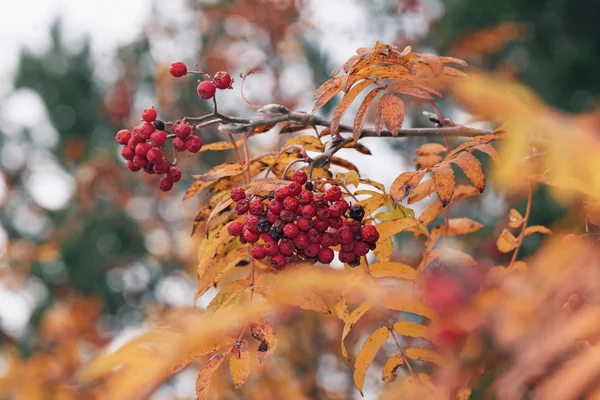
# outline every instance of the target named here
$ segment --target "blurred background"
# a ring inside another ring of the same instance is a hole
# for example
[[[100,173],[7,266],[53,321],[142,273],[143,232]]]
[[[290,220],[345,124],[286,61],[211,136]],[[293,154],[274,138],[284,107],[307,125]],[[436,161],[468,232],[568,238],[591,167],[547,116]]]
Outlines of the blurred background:
[[[168,0],[85,1],[69,0],[23,0],[1,4],[0,47],[0,275],[0,398],[94,398],[93,389],[74,387],[71,376],[78,366],[107,344],[115,347],[152,322],[166,308],[192,305],[195,287],[196,252],[203,233],[190,234],[202,195],[181,202],[192,177],[232,156],[225,152],[207,152],[180,160],[184,179],[166,194],[159,191],[156,177],[130,173],[120,157],[115,132],[135,125],[142,108],[154,105],[163,121],[205,114],[212,104],[197,98],[193,76],[175,80],[167,73],[170,62],[198,63],[208,73],[225,70],[235,77],[252,69],[257,72],[246,81],[245,94],[252,103],[263,104],[276,102],[301,111],[310,111],[312,91],[360,47],[371,47],[376,40],[402,47],[410,44],[415,51],[455,56],[467,60],[472,67],[526,82],[547,102],[568,112],[584,112],[595,108],[600,90],[600,75],[596,72],[600,54],[600,31],[595,23],[595,0],[548,1],[406,0],[302,0]],[[295,315],[285,329],[311,329],[290,340],[288,352],[300,345],[304,353],[288,360],[287,376],[265,371],[272,381],[297,388],[299,398],[359,398],[353,387],[351,365],[342,364],[330,354],[338,351],[340,325],[320,325],[316,316]],[[419,139],[395,140],[364,139],[377,159],[348,152],[363,175],[389,185],[399,173],[412,167],[414,149],[425,142]],[[469,216],[487,225],[482,235],[492,239],[471,245],[491,265],[500,264],[505,256],[495,252],[496,221],[510,206],[522,209],[521,196],[507,197],[490,186],[482,196],[452,209],[456,215]],[[541,190],[535,196],[531,224],[551,225],[565,213]],[[163,387],[155,398],[194,398],[193,373],[184,372]],[[251,115],[254,111],[240,98],[238,77],[233,89],[219,94],[220,111],[233,115]],[[395,257],[409,264],[420,252],[409,236],[396,238],[406,243]],[[278,133],[268,133],[252,140],[255,151],[273,150],[279,142]],[[411,105],[405,126],[427,126],[422,105]],[[440,102],[444,114],[462,123],[470,117],[447,101]],[[200,133],[205,143],[222,140],[216,130],[207,129]],[[377,376],[367,379],[366,398],[377,393]],[[533,237],[526,240],[523,255],[535,248],[540,240]],[[244,398],[250,398],[260,389],[250,386]],[[198,306],[206,305],[216,290],[201,300]],[[223,388],[222,398],[238,398]],[[327,116],[332,105],[319,111]],[[281,359],[289,357],[283,345]],[[36,382],[23,387],[30,377]]]

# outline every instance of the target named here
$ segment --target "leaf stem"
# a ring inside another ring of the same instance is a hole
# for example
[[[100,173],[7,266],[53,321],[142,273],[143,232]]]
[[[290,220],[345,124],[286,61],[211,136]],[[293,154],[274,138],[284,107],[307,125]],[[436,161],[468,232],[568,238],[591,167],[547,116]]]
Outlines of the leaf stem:
[[[507,268],[510,271],[515,263],[525,237],[525,233],[530,215],[532,201],[534,182],[530,180],[528,188],[528,195],[526,209],[525,214],[523,218],[522,228],[518,238],[517,245],[514,251],[510,262]]]

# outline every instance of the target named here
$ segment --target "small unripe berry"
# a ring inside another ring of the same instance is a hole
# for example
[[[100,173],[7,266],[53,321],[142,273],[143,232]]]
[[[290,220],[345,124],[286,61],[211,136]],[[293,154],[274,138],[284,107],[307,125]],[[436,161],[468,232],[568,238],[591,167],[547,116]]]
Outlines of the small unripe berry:
[[[278,254],[272,257],[271,258],[271,265],[277,270],[281,270],[285,267],[286,263],[286,259],[284,255],[282,254]]]
[[[362,206],[358,205],[359,204],[354,204],[350,209],[350,214],[349,212],[350,218],[351,218],[357,221],[362,221],[363,217],[364,219],[365,212]]]
[[[330,249],[325,247],[324,246],[319,253],[318,258],[319,262],[323,263],[324,264],[329,264],[333,261],[334,257],[334,252]]]
[[[345,244],[347,244],[353,241],[353,235],[350,229],[351,228],[345,227],[347,226],[342,226],[337,232],[337,237],[340,243]]]
[[[294,197],[291,197],[291,196],[284,199],[283,204],[284,208],[288,210],[293,211],[297,209],[299,204],[298,200]],[[278,200],[273,200],[276,201]]]
[[[334,202],[341,199],[342,194],[341,190],[339,186],[331,186],[331,187],[327,189],[325,196],[328,201],[333,202]]]
[[[264,244],[264,246],[265,254],[268,256],[274,256],[279,253],[279,248],[276,242],[272,241],[273,242],[268,242]]]
[[[256,245],[252,245],[250,252],[251,257],[258,260],[263,259],[266,255],[264,245],[260,244]]]
[[[274,214],[279,215],[280,213],[284,208],[284,204],[280,201],[276,199],[271,199],[268,204],[268,210]]]
[[[208,81],[203,81],[198,84],[197,88],[197,92],[200,98],[205,99],[211,99],[215,94],[216,90],[215,86],[212,82]]]
[[[126,146],[122,148],[121,152],[121,156],[126,160],[131,160],[134,158],[135,154],[135,152],[128,146]]]
[[[314,223],[312,219],[302,217],[298,219],[297,224],[298,228],[302,231],[307,232],[312,228],[313,228]]]
[[[302,250],[310,243],[308,239],[308,235],[304,232],[300,232],[293,240],[294,246],[298,249]]]
[[[279,245],[279,252],[285,256],[291,256],[295,250],[295,247],[292,241],[288,239],[282,239]]]
[[[311,203],[313,198],[313,192],[312,192],[308,190],[302,190],[299,196],[300,197],[299,202],[303,205]]]
[[[177,167],[175,166],[171,166],[168,171],[167,174],[167,179],[174,183],[180,181],[182,176],[181,170]]]
[[[171,190],[173,186],[173,183],[167,179],[166,178],[162,178],[159,183],[159,187],[161,191],[166,192]]]
[[[149,140],[152,133],[156,130],[153,124],[148,122],[144,122],[140,127],[140,132],[139,132],[144,140]]]
[[[168,172],[169,167],[169,163],[167,159],[163,158],[158,161],[159,162],[154,163],[154,172],[160,175],[165,174]]]
[[[283,228],[283,232],[285,236],[291,239],[295,238],[299,233],[300,231],[297,225],[293,223],[287,223]]]
[[[230,194],[230,198],[234,201],[237,202],[246,198],[245,190],[243,188],[239,187],[235,187],[231,190]]]
[[[243,234],[243,238],[249,243],[255,243],[260,239],[260,235],[259,233],[255,233],[251,231],[248,229],[244,229]]]
[[[187,66],[182,62],[176,62],[172,63],[169,69],[170,74],[174,77],[179,77],[183,76],[187,74]]]
[[[166,132],[165,132],[161,130],[158,130],[153,133],[152,134],[150,138],[151,143],[156,147],[162,147],[166,144],[167,136]]]
[[[136,166],[132,160],[128,160],[127,163],[127,165],[128,169],[132,171],[132,172],[136,172],[140,170],[142,168],[137,166]]]
[[[197,136],[192,135],[187,138],[185,142],[186,148],[189,152],[194,153],[195,153],[199,152],[202,147],[203,143],[201,138]]]
[[[261,200],[260,199],[255,197],[250,201],[249,206],[249,213],[253,215],[262,215],[264,211],[264,206]]]
[[[136,154],[133,158],[132,162],[134,166],[135,166],[139,169],[144,168],[148,163],[147,159],[144,157],[137,155]]]
[[[144,108],[141,113],[141,116],[143,120],[147,122],[151,122],[155,121],[157,117],[157,113],[155,109],[152,107],[148,108]]]
[[[371,225],[366,225],[361,227],[361,235],[363,240],[368,243],[376,243],[379,239],[379,234],[375,226]]]
[[[249,203],[248,200],[244,199],[243,199],[239,201],[238,201],[235,208],[235,212],[238,214],[242,215],[247,213],[249,207]]]
[[[303,206],[300,209],[302,217],[309,219],[314,217],[316,214],[316,207],[312,204],[307,204]]]
[[[305,247],[304,251],[305,255],[311,258],[316,257],[318,257],[319,253],[320,253],[321,249],[320,245],[315,243],[310,243]]]
[[[284,187],[277,188],[275,191],[275,198],[280,201],[282,201],[287,197],[290,195],[289,190],[286,186],[282,186]]]
[[[219,89],[226,89],[230,88],[232,82],[232,78],[231,77],[228,73],[223,71],[218,71],[214,76],[212,81],[215,87]]]
[[[360,241],[361,242],[356,242],[356,243],[353,250],[355,255],[360,257],[365,255],[370,251],[370,247],[367,243]]]
[[[298,170],[293,174],[292,179],[292,180],[300,185],[302,185],[307,182],[307,177],[306,173],[302,170]]]
[[[153,147],[148,151],[146,156],[149,162],[155,164],[155,163],[159,163],[163,158],[163,153],[161,149],[157,147]]]
[[[234,222],[229,223],[227,228],[228,232],[231,236],[241,236],[243,232],[243,225],[241,222],[237,221],[232,221]]]
[[[192,130],[189,124],[185,123],[179,123],[173,128],[173,132],[177,138],[186,139],[191,134]]]
[[[131,139],[132,135],[130,131],[125,129],[121,129],[123,130],[118,131],[115,137],[115,138],[117,142],[118,143],[122,145],[126,145],[129,141]]]

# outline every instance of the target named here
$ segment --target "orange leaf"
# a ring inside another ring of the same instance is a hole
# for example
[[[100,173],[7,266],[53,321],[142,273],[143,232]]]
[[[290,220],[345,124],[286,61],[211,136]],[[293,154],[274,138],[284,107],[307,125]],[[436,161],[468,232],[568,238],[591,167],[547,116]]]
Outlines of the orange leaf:
[[[440,200],[445,207],[449,204],[452,198],[455,188],[455,180],[454,173],[450,164],[442,164],[438,166],[431,169],[431,171],[433,174],[433,183]]]
[[[382,305],[390,310],[401,311],[423,316],[429,319],[435,319],[436,315],[435,311],[430,307],[419,299],[403,293],[396,293],[391,293],[382,299]]]
[[[220,292],[211,300],[207,307],[207,312],[215,312],[232,304],[236,299],[240,299],[242,294],[245,289],[249,288],[251,282],[247,279],[231,282],[222,288]]]
[[[360,137],[363,128],[367,118],[368,114],[369,107],[374,99],[384,88],[376,88],[367,94],[363,100],[356,114],[354,122],[353,135],[354,141],[357,141]]]
[[[514,209],[510,209],[508,217],[509,222],[509,226],[512,228],[517,228],[521,226],[523,222],[523,218],[521,214],[515,209],[513,208]]]
[[[372,301],[365,301],[350,313],[345,321],[345,323],[342,334],[341,342],[341,346],[342,354],[345,358],[349,360],[349,357],[344,342],[345,339],[350,332],[355,323],[368,311],[375,305]]]
[[[261,342],[258,348],[257,358],[261,364],[267,357],[271,355],[274,350],[277,346],[278,342],[278,338],[274,332],[272,326],[266,320],[261,318],[257,323],[251,324],[250,329],[253,337]]]
[[[458,64],[464,67],[467,67],[468,65],[469,64],[465,61],[461,59],[455,58],[456,57],[441,56],[440,59],[443,63],[453,63]]]
[[[214,373],[218,368],[224,359],[224,354],[217,354],[207,361],[200,370],[196,382],[196,393],[198,400],[208,400],[208,392],[211,380]]]
[[[378,242],[378,244],[393,236],[398,233],[414,227],[418,225],[419,221],[413,218],[402,218],[396,220],[383,222],[377,225],[377,229],[380,235]]]
[[[199,261],[197,275],[200,279],[204,275],[207,269],[208,265],[212,262],[214,254],[219,246],[226,242],[233,241],[235,238],[230,235],[227,230],[227,226],[223,226],[218,232],[214,232],[211,236],[203,241],[199,248],[198,255],[199,253]]]
[[[393,330],[403,336],[420,338],[424,338],[431,341],[430,336],[430,332],[429,328],[423,325],[408,321],[402,321],[396,322],[393,326]]]
[[[468,152],[462,152],[455,158],[451,162],[457,165],[464,173],[467,177],[480,192],[484,191],[485,185],[485,175],[482,168],[481,164],[478,159]]]
[[[415,282],[419,280],[419,275],[417,271],[413,268],[407,265],[401,263],[395,262],[380,262],[373,264],[369,267],[369,271],[370,275],[376,278],[391,277],[402,279],[410,280]]]
[[[247,247],[241,247],[229,252],[225,257],[217,258],[211,258],[204,271],[204,273],[200,276],[196,294],[196,298],[200,297],[211,287],[227,272],[236,266],[240,262],[250,258]]]
[[[396,178],[391,187],[390,191],[390,195],[394,204],[396,204],[403,200],[419,183],[427,172],[427,169],[411,172],[406,172],[401,174]]]
[[[221,178],[229,176],[239,175],[246,170],[244,167],[238,164],[222,164],[211,168],[205,175],[195,175],[193,176],[196,180],[184,195],[183,200],[189,199]]]
[[[428,180],[420,183],[409,193],[408,204],[412,204],[421,200],[431,195],[435,191],[435,187],[433,179]]]
[[[462,235],[475,232],[481,229],[483,226],[482,224],[473,220],[469,218],[454,218],[449,220],[448,231],[448,235]]]
[[[251,361],[248,349],[248,342],[245,340],[241,340],[232,346],[230,357],[230,371],[235,387],[239,390],[249,375],[251,367]]]
[[[388,339],[389,335],[389,331],[387,327],[380,327],[369,336],[363,345],[358,355],[354,365],[354,382],[361,395],[363,394],[363,389],[366,372],[368,368],[373,361],[378,351]]]
[[[501,234],[497,240],[497,246],[498,250],[504,253],[508,252],[516,248],[517,244],[517,239],[511,232],[506,229],[504,229]]]
[[[438,143],[426,143],[417,148],[416,153],[418,155],[432,155],[430,154],[436,155],[441,153],[446,152],[447,148],[443,145]]]
[[[333,114],[332,118],[332,122],[330,128],[333,135],[338,134],[341,119],[351,104],[360,92],[367,87],[373,83],[369,80],[364,80],[354,85],[342,99],[336,108]]]
[[[415,162],[415,166],[418,170],[419,169],[429,168],[434,166],[441,162],[443,158],[441,156],[437,155],[424,155],[422,156],[417,156],[413,161]]]
[[[401,354],[395,354],[389,358],[386,362],[383,368],[382,373],[382,380],[386,383],[390,383],[395,381],[397,376],[396,373],[397,368],[404,363],[403,358]]]
[[[319,139],[314,136],[308,135],[299,135],[291,138],[283,144],[283,148],[293,145],[299,145],[303,146],[306,150],[313,151],[321,152],[324,150],[324,146]]]
[[[544,226],[540,225],[536,225],[534,226],[528,226],[525,230],[525,236],[536,233],[545,234],[552,234],[552,231],[548,228]]]
[[[406,357],[415,360],[420,361],[424,361],[432,363],[443,366],[444,365],[444,361],[441,355],[429,349],[421,348],[407,348],[405,352]]]
[[[341,83],[344,77],[340,76],[331,79],[322,84],[315,92],[312,99],[317,101],[316,102],[312,109],[312,113],[314,113],[333,98],[336,95],[341,91]]]
[[[471,150],[477,150],[487,154],[493,161],[497,162],[498,160],[498,153],[496,149],[492,146],[488,144],[479,144],[472,147]]]
[[[421,53],[420,55],[425,61],[428,65],[436,77],[442,74],[444,67],[442,60],[437,56],[432,54],[425,53]]]
[[[381,98],[378,106],[382,109],[382,115],[386,126],[391,132],[393,136],[397,136],[402,126],[404,120],[405,114],[404,104],[402,100],[397,97],[390,94],[386,94]]]

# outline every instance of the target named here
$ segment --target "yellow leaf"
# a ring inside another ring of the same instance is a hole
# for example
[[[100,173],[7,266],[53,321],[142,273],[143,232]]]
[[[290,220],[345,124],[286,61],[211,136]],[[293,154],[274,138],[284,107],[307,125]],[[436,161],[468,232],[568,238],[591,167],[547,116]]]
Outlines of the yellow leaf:
[[[345,339],[350,332],[355,323],[368,311],[374,306],[373,302],[369,300],[364,302],[351,312],[347,318],[343,329],[341,341],[341,346],[342,354],[345,358],[349,360],[349,357],[344,342]]]
[[[223,275],[242,261],[250,258],[248,250],[248,247],[240,247],[228,253],[225,257],[219,258],[211,258],[203,273],[200,277],[196,294],[197,299],[201,296],[220,279]]]
[[[346,322],[349,316],[347,301],[345,296],[343,295],[342,294],[336,303],[332,308],[332,312],[341,320],[345,322]]]
[[[341,91],[341,83],[344,76],[340,76],[331,79],[322,84],[315,92],[313,96],[313,100],[317,100],[314,106],[313,105],[312,113],[314,113],[329,101],[336,95]]]
[[[224,359],[224,354],[217,354],[207,361],[200,370],[196,382],[196,393],[198,400],[207,400],[208,396],[208,392],[211,380],[214,373],[218,368]]]
[[[222,164],[211,168],[205,175],[195,175],[193,176],[196,180],[185,193],[183,200],[185,200],[192,197],[221,178],[239,175],[246,170],[244,167],[238,164]]]
[[[343,173],[339,173],[335,174],[335,180],[344,184],[345,185],[353,185],[356,187],[358,187],[360,181],[360,177],[356,171],[348,171],[350,172]]]
[[[481,193],[485,189],[485,175],[482,168],[481,164],[478,159],[468,152],[462,152],[455,158],[451,162],[457,165],[463,172],[466,176]]]
[[[278,338],[274,332],[272,326],[264,318],[260,318],[256,323],[251,324],[250,329],[253,337],[261,342],[258,348],[257,358],[261,364],[267,357],[271,355],[274,350],[277,346],[278,342]]]
[[[408,204],[412,204],[425,198],[431,195],[435,190],[434,179],[430,179],[420,183],[414,188],[409,195]]]
[[[353,132],[353,138],[355,142],[360,138],[362,130],[366,121],[368,115],[368,111],[371,104],[374,98],[384,89],[380,87],[375,89],[368,93],[363,100],[355,116]]]
[[[415,219],[411,218],[401,218],[401,219],[390,221],[386,221],[376,225],[378,231],[380,235],[378,242],[378,244],[383,242],[387,239],[393,236],[398,233],[414,227],[418,225],[419,221]]]
[[[424,155],[422,156],[417,156],[413,161],[415,162],[415,166],[417,169],[428,168],[432,167],[436,165],[441,162],[443,158],[441,156],[437,155]]]
[[[377,262],[379,263],[372,264],[369,268],[369,272],[373,277],[377,278],[390,277],[409,280],[414,281],[418,281],[420,276],[418,272],[413,268],[407,265],[401,263],[395,262]]]
[[[436,315],[434,310],[419,299],[403,293],[392,293],[383,298],[381,302],[384,307],[392,310],[401,311],[423,316],[432,320],[436,319]]]
[[[397,368],[404,363],[403,358],[401,354],[395,354],[389,358],[386,362],[383,368],[382,375],[382,380],[386,383],[390,383],[396,380],[397,377],[396,372]]]
[[[506,229],[504,229],[501,234],[497,240],[497,246],[498,250],[504,253],[511,251],[516,248],[517,244],[517,240],[511,232]]]
[[[312,151],[321,152],[324,150],[324,146],[319,139],[314,136],[308,135],[299,135],[291,138],[284,144],[283,149],[293,145],[299,145],[304,147],[308,151]]]
[[[515,209],[510,209],[508,216],[509,224],[510,228],[517,228],[521,226],[523,222],[523,218],[521,214]]]
[[[238,299],[245,289],[249,288],[251,282],[247,279],[242,280],[238,280],[230,283],[223,287],[219,293],[213,298],[207,307],[207,312],[215,312],[222,308],[226,307]]]
[[[375,250],[374,251],[375,257],[377,262],[385,262],[389,261],[393,252],[393,243],[390,237],[382,242],[378,242]]]
[[[421,348],[407,348],[405,352],[406,357],[414,360],[430,362],[431,363],[442,366],[445,364],[442,356],[435,352],[429,349]]]
[[[448,221],[449,223],[447,231],[449,235],[462,235],[472,233],[480,230],[483,226],[482,224],[473,220],[469,218],[453,218]]]
[[[234,385],[239,390],[249,375],[251,367],[251,361],[248,349],[248,342],[245,340],[241,340],[232,346],[230,357],[230,371]]]
[[[443,206],[447,206],[450,202],[452,198],[455,188],[455,180],[454,173],[450,164],[442,164],[438,166],[431,169],[431,171],[433,174],[433,182],[436,191]]]
[[[391,94],[386,94],[380,99],[378,107],[382,108],[382,116],[386,126],[391,132],[393,136],[397,136],[403,124],[405,113],[403,101],[397,97]]]
[[[224,225],[220,230],[209,235],[201,244],[199,250],[199,260],[197,274],[200,278],[204,275],[208,266],[213,261],[213,256],[218,247],[223,244],[234,240],[236,239],[228,234],[227,225]]]
[[[332,122],[330,128],[332,134],[338,134],[341,119],[351,104],[359,93],[368,86],[372,84],[372,82],[368,80],[364,80],[354,85],[344,96],[336,108],[333,114],[332,118]]]
[[[401,321],[393,324],[393,330],[403,336],[412,337],[423,338],[431,341],[430,337],[429,330],[426,326],[418,324],[413,322],[405,321]]]
[[[437,143],[426,143],[417,148],[416,153],[418,155],[437,155],[446,151],[447,150],[445,146],[441,144]]]
[[[390,191],[390,195],[394,203],[396,204],[403,200],[412,190],[416,188],[419,183],[427,172],[427,169],[411,172],[406,172],[401,174],[396,178],[391,187]]]
[[[525,230],[525,236],[530,235],[535,233],[546,234],[552,234],[552,231],[548,228],[544,226],[539,225],[536,225],[532,226],[528,226]]]
[[[363,207],[366,216],[371,214],[379,208],[383,206],[389,199],[388,195],[384,194],[376,194],[365,200],[360,200],[357,204]]]
[[[217,142],[203,145],[200,151],[200,152],[209,151],[209,150],[213,151],[217,151],[228,150],[233,149],[233,145],[229,142],[223,141],[219,141],[221,142]],[[241,145],[241,141],[240,139],[240,143]]]
[[[366,372],[382,345],[388,340],[389,335],[389,331],[387,327],[380,327],[371,334],[363,345],[358,355],[354,365],[354,381],[355,385],[362,395]]]

